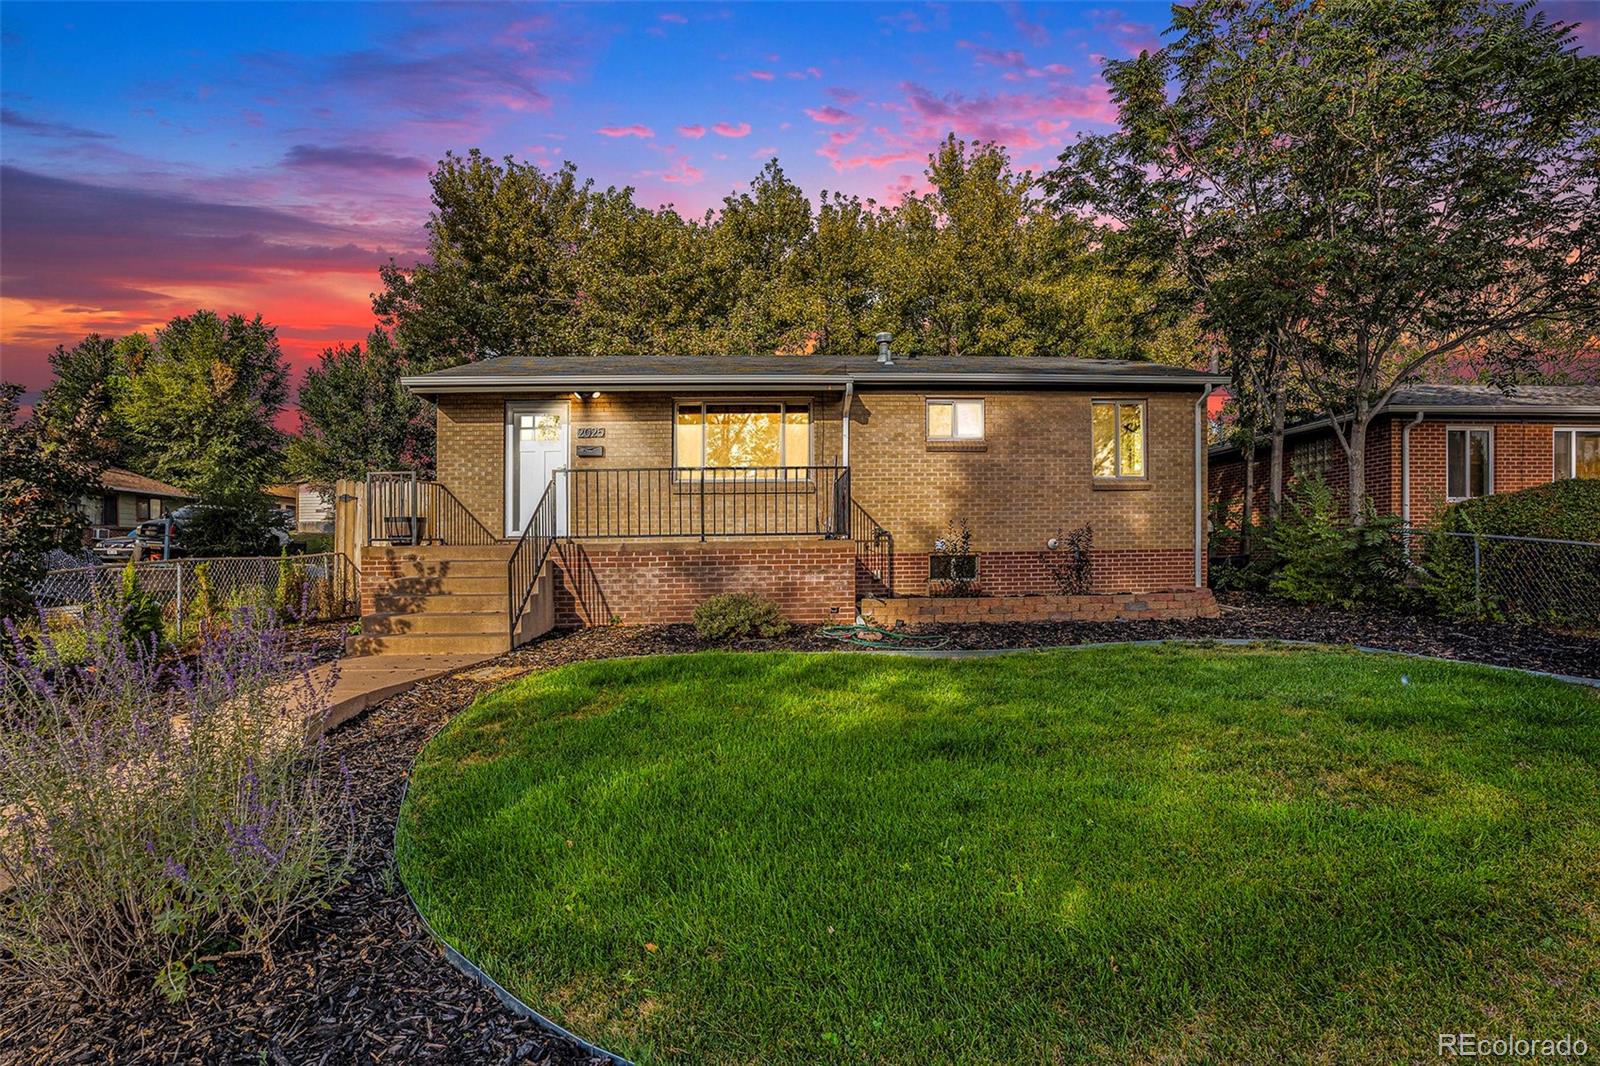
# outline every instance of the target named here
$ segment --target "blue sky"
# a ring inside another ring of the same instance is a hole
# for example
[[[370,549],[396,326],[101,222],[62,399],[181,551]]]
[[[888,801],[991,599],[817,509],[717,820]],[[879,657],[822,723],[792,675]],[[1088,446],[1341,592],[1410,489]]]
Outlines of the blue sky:
[[[89,332],[146,329],[200,306],[265,315],[298,365],[327,343],[359,339],[372,325],[369,300],[381,261],[416,257],[428,211],[427,171],[446,152],[479,148],[553,167],[569,160],[602,185],[634,185],[641,201],[699,215],[739,188],[772,156],[813,196],[825,189],[890,199],[918,186],[927,152],[947,133],[1006,144],[1019,166],[1046,168],[1068,140],[1113,118],[1100,76],[1101,61],[1159,46],[1166,4],[653,4],[529,5],[273,4],[2,4],[0,15],[0,372],[33,388],[45,383],[44,353]],[[1576,19],[1595,9],[1584,4],[1556,12]]]

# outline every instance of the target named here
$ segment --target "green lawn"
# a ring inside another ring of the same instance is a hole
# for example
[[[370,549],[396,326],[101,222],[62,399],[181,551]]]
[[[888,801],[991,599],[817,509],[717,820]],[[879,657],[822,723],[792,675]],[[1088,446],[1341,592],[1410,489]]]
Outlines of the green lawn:
[[[437,931],[529,1003],[590,1040],[643,1062],[1257,1061],[1434,1061],[1437,1031],[1600,1038],[1600,698],[1586,689],[1478,668],[1341,652],[1139,647],[944,661],[855,655],[710,654],[582,664],[531,677],[483,697],[423,750],[399,827],[400,872]]]

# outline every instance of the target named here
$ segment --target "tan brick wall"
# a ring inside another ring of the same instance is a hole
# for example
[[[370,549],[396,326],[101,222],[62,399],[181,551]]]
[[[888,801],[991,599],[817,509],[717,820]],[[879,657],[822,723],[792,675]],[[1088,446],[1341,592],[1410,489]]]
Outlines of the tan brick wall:
[[[927,554],[952,520],[964,520],[973,531],[973,549],[983,555],[984,580],[1013,593],[1044,593],[1052,589],[1037,558],[1048,538],[1086,523],[1093,525],[1097,591],[1136,591],[1192,585],[1194,392],[1065,391],[899,392],[867,390],[856,393],[851,420],[851,492],[857,502],[894,536],[896,593],[927,593]],[[691,394],[605,393],[596,398],[565,393],[515,399],[557,399],[569,405],[574,470],[671,466],[673,402]],[[486,526],[497,532],[504,529],[504,395],[441,396],[439,406],[439,477]],[[1091,478],[1091,398],[1147,401],[1148,479],[1126,486],[1100,486]],[[930,396],[984,396],[986,439],[977,447],[931,444],[926,440],[925,401]],[[808,397],[813,405],[813,464],[837,464],[841,455],[840,396],[820,395]],[[606,436],[582,440],[606,448],[603,458],[576,458],[577,428],[603,427]],[[570,528],[585,530],[584,515],[574,514]],[[641,510],[636,500],[621,500],[612,505]],[[650,506],[660,512],[675,504],[657,499]]]
[[[973,532],[972,549],[980,554],[980,582],[1018,593],[1051,591],[1038,556],[1048,539],[1087,523],[1093,527],[1095,553],[1160,552],[1161,564],[1143,576],[1132,567],[1096,566],[1096,589],[1192,587],[1194,486],[1194,393],[1087,392],[873,392],[856,394],[851,431],[851,488],[855,501],[894,536],[896,593],[927,593],[927,553],[955,520],[964,520]],[[1147,480],[1126,487],[1098,485],[1091,476],[1091,399],[1147,400]],[[926,441],[925,402],[929,396],[983,396],[985,403],[985,439],[980,450],[956,449]]]

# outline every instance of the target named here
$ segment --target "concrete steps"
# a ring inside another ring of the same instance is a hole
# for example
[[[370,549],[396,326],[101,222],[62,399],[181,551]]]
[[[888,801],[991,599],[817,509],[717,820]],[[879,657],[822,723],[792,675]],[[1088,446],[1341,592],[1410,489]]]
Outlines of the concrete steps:
[[[482,546],[432,546],[367,549],[363,554],[363,580],[376,586],[364,590],[368,612],[362,619],[362,632],[346,639],[347,656],[472,655],[487,657],[507,652],[512,646],[506,569],[513,545]],[[553,594],[548,578],[542,576],[536,611],[526,612],[516,628],[517,644],[548,630],[553,619],[548,601]]]

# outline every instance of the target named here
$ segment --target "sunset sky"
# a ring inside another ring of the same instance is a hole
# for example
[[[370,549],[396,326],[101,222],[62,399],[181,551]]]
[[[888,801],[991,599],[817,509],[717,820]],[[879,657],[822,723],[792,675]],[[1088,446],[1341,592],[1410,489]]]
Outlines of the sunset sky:
[[[46,352],[92,331],[122,334],[201,307],[265,316],[298,370],[325,344],[360,339],[373,324],[369,300],[381,261],[417,257],[428,212],[428,170],[442,154],[476,147],[552,167],[570,159],[600,184],[633,185],[640,200],[699,214],[739,188],[774,154],[802,187],[890,198],[918,184],[927,152],[946,132],[1004,143],[1021,166],[1045,167],[1077,132],[1100,129],[1114,116],[1099,75],[1100,61],[1159,46],[1166,4],[1062,5],[629,4],[572,6],[232,5],[74,5],[5,3],[0,20],[0,373],[35,390],[47,382]],[[1547,5],[1554,15],[1574,19],[1600,15],[1596,5]],[[1593,23],[1582,30],[1587,47],[1600,47]]]

